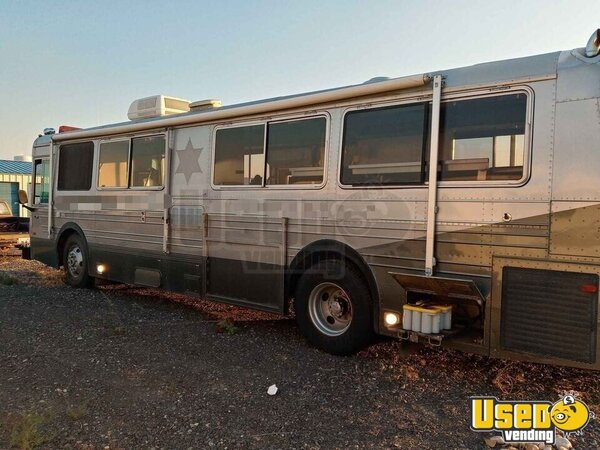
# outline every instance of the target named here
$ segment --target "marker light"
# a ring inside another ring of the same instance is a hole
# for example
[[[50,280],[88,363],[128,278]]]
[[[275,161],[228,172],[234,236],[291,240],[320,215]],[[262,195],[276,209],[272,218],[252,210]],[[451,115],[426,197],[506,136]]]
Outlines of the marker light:
[[[399,314],[391,312],[388,312],[384,313],[384,321],[387,326],[392,327],[398,325],[400,321],[400,318]]]
[[[98,274],[102,274],[106,272],[106,266],[102,264],[98,264],[100,265],[97,265],[97,272]]]
[[[591,284],[584,284],[579,287],[580,291],[586,293],[594,293],[598,292],[598,288],[597,285]]]
[[[73,131],[80,130],[81,128],[66,125],[63,125],[59,126],[59,133],[63,133]]]

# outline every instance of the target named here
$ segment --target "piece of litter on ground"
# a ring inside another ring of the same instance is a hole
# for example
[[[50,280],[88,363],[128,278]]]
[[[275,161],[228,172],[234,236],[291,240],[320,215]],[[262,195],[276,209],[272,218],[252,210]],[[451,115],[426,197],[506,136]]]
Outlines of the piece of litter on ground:
[[[505,444],[504,439],[500,436],[493,436],[488,438],[484,438],[485,443],[488,447],[492,448],[497,447],[495,446],[499,444],[501,446]]]
[[[272,396],[277,394],[278,390],[277,386],[274,384],[270,386],[269,387],[267,391],[268,395],[270,395]]]

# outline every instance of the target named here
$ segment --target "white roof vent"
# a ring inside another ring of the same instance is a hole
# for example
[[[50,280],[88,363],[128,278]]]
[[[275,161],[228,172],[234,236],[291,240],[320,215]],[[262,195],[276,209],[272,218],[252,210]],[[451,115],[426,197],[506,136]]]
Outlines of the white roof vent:
[[[220,107],[222,104],[221,100],[215,99],[205,99],[207,100],[203,100],[192,102],[190,105],[190,110],[195,111]]]
[[[182,113],[190,111],[190,103],[188,100],[162,95],[157,95],[133,101],[128,112],[128,118],[131,120],[150,118]]]
[[[378,77],[374,77],[362,83],[363,84],[367,84],[376,83],[389,80],[391,78],[384,76],[376,76]]]

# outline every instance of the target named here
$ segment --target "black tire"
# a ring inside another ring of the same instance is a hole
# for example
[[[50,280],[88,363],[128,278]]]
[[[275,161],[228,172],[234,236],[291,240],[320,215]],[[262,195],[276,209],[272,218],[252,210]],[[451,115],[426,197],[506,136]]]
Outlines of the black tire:
[[[351,355],[362,349],[370,343],[373,337],[372,300],[367,286],[361,274],[351,265],[339,260],[323,260],[310,267],[300,278],[295,297],[295,309],[298,326],[311,344],[329,353],[337,355]],[[336,317],[326,316],[326,321],[332,329],[328,329],[321,319],[331,311],[330,306],[317,306],[329,304],[331,298],[338,299],[333,302],[338,304],[335,311],[343,319],[343,312],[338,311],[340,300],[343,306],[349,299],[351,312],[349,323],[341,320],[336,324]],[[336,296],[330,292],[339,293],[333,286],[334,291],[329,290],[330,285],[338,286],[344,295]],[[316,299],[320,299],[324,303],[320,304]],[[336,326],[340,329],[333,330]],[[327,311],[323,315],[322,310]]]
[[[89,275],[88,270],[88,260],[87,247],[82,237],[77,234],[73,234],[66,239],[63,251],[63,262],[66,279],[66,283],[75,288],[87,288],[93,286],[94,278]]]

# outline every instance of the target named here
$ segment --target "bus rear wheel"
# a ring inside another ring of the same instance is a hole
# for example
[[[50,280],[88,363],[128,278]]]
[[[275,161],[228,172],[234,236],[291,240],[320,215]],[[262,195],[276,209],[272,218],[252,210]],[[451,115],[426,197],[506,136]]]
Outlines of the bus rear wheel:
[[[67,284],[76,288],[84,288],[92,286],[93,278],[89,276],[87,267],[88,265],[88,255],[82,238],[78,234],[74,234],[68,237],[64,247],[63,257],[63,261]]]
[[[296,319],[299,327],[311,344],[332,354],[339,355],[349,355],[357,352],[369,344],[373,336],[371,300],[370,293],[361,276],[354,267],[339,260],[323,260],[310,267],[300,278],[295,298]]]

